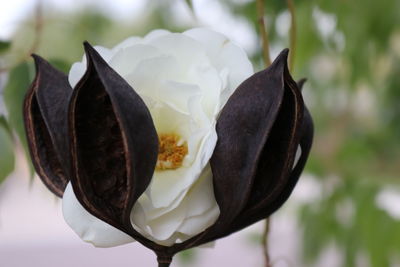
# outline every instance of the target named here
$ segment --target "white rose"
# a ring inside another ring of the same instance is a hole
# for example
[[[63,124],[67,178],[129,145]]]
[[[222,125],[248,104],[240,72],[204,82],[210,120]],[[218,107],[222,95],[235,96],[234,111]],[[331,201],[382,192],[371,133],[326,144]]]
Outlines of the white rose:
[[[180,33],[173,33],[163,30],[155,30],[143,38],[132,36],[111,49],[97,46],[95,48],[111,67],[123,77],[144,100],[152,116],[161,144],[165,145],[165,151],[160,150],[156,169],[150,185],[135,205],[131,213],[131,221],[134,228],[147,238],[159,244],[169,246],[175,243],[182,242],[203,231],[215,222],[220,212],[214,196],[211,170],[209,161],[217,141],[217,134],[215,128],[216,120],[219,112],[238,85],[253,74],[253,68],[244,51],[219,33],[203,28],[199,28]],[[70,183],[66,189],[63,199],[63,211],[65,219],[74,231],[84,240],[100,247],[116,246],[134,241],[131,237],[88,213],[80,204],[74,194]],[[70,85],[74,87],[86,71],[86,59],[73,65],[69,74]]]

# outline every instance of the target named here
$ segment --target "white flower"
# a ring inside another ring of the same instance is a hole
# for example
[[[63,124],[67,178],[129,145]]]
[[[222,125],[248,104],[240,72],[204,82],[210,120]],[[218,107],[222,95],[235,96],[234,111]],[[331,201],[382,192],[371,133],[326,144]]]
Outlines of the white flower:
[[[253,74],[252,66],[243,50],[228,40],[225,36],[207,29],[199,28],[180,33],[173,33],[163,30],[155,30],[143,38],[132,36],[111,49],[97,46],[95,48],[114,70],[118,72],[136,91],[145,102],[152,116],[161,143],[157,166],[150,185],[135,205],[131,213],[131,221],[134,228],[147,238],[159,244],[169,246],[178,242],[182,242],[203,231],[214,223],[219,215],[219,209],[214,196],[211,171],[209,161],[217,141],[215,126],[217,117],[220,111],[238,85]],[[69,183],[63,197],[63,211],[65,219],[75,232],[84,240],[100,247],[116,246],[134,241],[131,237],[91,215],[78,202]],[[70,85],[74,87],[86,71],[86,59],[73,65],[69,74]]]

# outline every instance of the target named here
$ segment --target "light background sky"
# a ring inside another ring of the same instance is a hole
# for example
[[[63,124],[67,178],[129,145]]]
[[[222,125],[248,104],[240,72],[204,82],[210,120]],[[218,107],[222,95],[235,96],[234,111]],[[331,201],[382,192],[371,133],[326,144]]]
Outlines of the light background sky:
[[[198,21],[201,25],[212,27],[213,29],[223,33],[242,47],[249,53],[254,52],[257,47],[256,34],[250,25],[244,20],[233,17],[219,1],[211,0],[198,0],[193,1]],[[144,0],[42,0],[42,5],[44,8],[44,12],[50,12],[55,9],[71,12],[88,6],[92,6],[100,10],[113,19],[118,20],[128,20],[137,16],[146,11],[146,7],[150,1]],[[0,39],[8,39],[21,21],[29,14],[33,12],[37,0],[14,0],[10,1],[0,1]],[[184,22],[192,20],[193,18],[184,0],[174,0],[170,2],[177,14],[174,19]],[[238,2],[245,2],[249,0],[234,0]],[[166,0],[152,0],[155,1],[168,1]]]

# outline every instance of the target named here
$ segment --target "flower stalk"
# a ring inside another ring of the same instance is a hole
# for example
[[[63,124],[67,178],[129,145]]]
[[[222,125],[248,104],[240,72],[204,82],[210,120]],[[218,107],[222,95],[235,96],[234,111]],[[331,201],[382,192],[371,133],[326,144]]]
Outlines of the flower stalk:
[[[158,266],[161,267],[169,267],[172,261],[172,256],[164,255],[158,255],[157,258]]]

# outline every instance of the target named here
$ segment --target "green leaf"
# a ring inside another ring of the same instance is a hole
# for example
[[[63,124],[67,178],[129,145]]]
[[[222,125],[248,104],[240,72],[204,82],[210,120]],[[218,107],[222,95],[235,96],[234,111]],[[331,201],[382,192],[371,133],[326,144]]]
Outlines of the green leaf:
[[[0,40],[0,54],[2,54],[6,52],[7,52],[7,51],[11,46],[11,42],[7,41]]]
[[[24,62],[11,69],[8,80],[3,92],[4,100],[9,116],[8,124],[12,130],[16,133],[24,148],[27,158],[29,158],[29,153],[28,148],[23,122],[23,112],[22,114],[24,96],[30,84],[30,71],[28,63]],[[34,167],[30,166],[31,174],[33,174],[33,168]]]
[[[12,139],[9,133],[1,123],[0,125],[0,184],[4,181],[7,176],[14,170],[15,162],[14,152]]]

